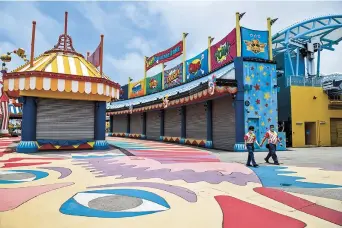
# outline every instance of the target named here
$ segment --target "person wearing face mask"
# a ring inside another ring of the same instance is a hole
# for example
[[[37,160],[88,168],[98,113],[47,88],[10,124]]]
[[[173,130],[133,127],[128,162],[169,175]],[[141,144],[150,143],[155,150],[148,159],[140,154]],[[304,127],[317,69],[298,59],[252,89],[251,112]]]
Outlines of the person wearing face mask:
[[[274,125],[270,125],[270,130],[266,132],[266,133],[262,141],[260,146],[262,146],[266,139],[268,139],[268,144],[265,146],[268,148],[269,152],[265,159],[266,163],[269,163],[269,160],[271,156],[273,160],[275,165],[279,165],[278,159],[276,153],[276,147],[278,142],[282,145],[277,133],[274,129]]]
[[[254,127],[250,125],[248,133],[244,136],[245,148],[247,149],[248,153],[248,158],[246,166],[249,166],[258,167],[258,166],[255,161],[254,154],[254,143],[255,143],[259,146],[260,146],[258,143],[256,139],[256,135],[254,133]],[[250,164],[252,161],[252,165]]]

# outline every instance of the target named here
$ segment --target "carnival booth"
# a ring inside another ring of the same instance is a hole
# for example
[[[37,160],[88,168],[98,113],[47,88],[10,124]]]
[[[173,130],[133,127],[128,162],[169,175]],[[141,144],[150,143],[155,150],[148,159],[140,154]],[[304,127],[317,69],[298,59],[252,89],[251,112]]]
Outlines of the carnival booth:
[[[212,45],[213,38],[208,37],[208,46],[203,52],[192,58],[186,59],[185,41],[186,33],[182,34],[184,39],[170,48],[145,59],[145,79],[133,82],[129,79],[128,85],[123,87],[122,100],[107,104],[107,114],[111,119],[112,136],[130,137],[180,143],[224,150],[245,151],[244,142],[244,136],[250,125],[255,127],[258,141],[260,141],[272,124],[276,126],[278,121],[277,84],[276,66],[272,58],[272,43],[270,31],[272,20],[268,19],[269,31],[259,31],[241,27],[239,22],[243,14],[236,13],[236,27],[223,38]],[[164,63],[183,55],[182,62],[178,65],[169,69],[164,69]],[[156,75],[147,77],[146,71],[162,63],[162,72]],[[260,151],[267,151],[266,147],[256,149]],[[283,145],[277,150],[286,150]],[[280,135],[284,145],[285,137]]]
[[[17,148],[17,152],[35,152],[39,150],[62,149],[105,149],[109,147],[105,140],[106,102],[117,99],[119,95],[119,85],[109,80],[102,72],[103,40],[92,56],[86,60],[83,56],[74,49],[72,39],[67,33],[67,12],[65,18],[65,33],[59,36],[58,42],[52,49],[47,51],[33,59],[34,50],[35,22],[33,22],[31,61],[26,64],[21,66],[9,73],[4,73],[4,90],[11,97],[18,97],[23,104],[22,131],[22,140]],[[95,55],[99,56],[100,60],[100,71],[96,68],[98,60]]]

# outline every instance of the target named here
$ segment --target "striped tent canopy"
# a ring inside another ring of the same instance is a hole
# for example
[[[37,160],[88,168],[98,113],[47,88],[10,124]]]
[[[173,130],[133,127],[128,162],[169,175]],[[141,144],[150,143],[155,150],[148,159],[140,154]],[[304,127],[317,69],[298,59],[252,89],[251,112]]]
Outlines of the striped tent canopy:
[[[62,52],[57,52],[55,53],[51,52],[47,52],[35,58],[33,66],[31,68],[30,63],[26,63],[26,64],[19,67],[10,73],[17,72],[29,72],[34,71],[52,73],[68,74],[80,76],[86,76],[100,78],[105,77],[106,79],[110,79],[104,75],[101,76],[97,68],[95,67],[83,57],[78,55],[66,54]]]
[[[105,101],[117,100],[119,97],[120,85],[110,80],[106,75],[102,73],[91,63],[84,58],[80,53],[76,52],[72,45],[72,38],[68,35],[61,35],[56,45],[52,49],[45,52],[39,56],[33,59],[33,65],[29,62],[17,68],[11,72],[5,73],[3,77],[4,81],[4,91],[11,97],[29,96],[58,99],[71,99],[82,100]]]
[[[12,104],[9,104],[9,111],[10,117],[22,116],[22,109],[21,107],[17,107]]]

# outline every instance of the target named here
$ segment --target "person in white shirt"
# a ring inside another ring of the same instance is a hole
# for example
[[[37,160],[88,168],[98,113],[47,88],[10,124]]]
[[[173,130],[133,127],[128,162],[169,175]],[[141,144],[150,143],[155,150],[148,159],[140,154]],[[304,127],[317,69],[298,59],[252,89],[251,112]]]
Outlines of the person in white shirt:
[[[248,158],[246,166],[249,166],[258,167],[258,166],[255,161],[254,154],[254,143],[255,143],[259,146],[260,146],[257,141],[256,139],[256,135],[254,133],[254,127],[250,125],[249,130],[245,135],[244,137],[245,145],[246,150],[247,148],[248,154]],[[252,165],[250,164],[252,161]]]
[[[266,133],[260,145],[261,147],[267,138],[268,140],[268,144],[265,146],[268,148],[269,152],[265,159],[266,163],[269,163],[269,159],[271,156],[273,160],[275,165],[279,165],[278,159],[276,153],[276,149],[277,143],[281,143],[279,144],[282,145],[277,133],[274,129],[274,125],[270,125],[270,130],[266,132]]]

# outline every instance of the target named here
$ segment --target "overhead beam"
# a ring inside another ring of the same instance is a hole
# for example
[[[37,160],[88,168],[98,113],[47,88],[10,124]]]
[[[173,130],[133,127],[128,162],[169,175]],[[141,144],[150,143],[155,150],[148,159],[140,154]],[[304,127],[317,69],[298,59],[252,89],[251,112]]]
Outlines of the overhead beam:
[[[341,22],[340,22],[334,18],[331,19],[334,20],[337,24],[341,24]]]

